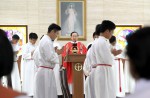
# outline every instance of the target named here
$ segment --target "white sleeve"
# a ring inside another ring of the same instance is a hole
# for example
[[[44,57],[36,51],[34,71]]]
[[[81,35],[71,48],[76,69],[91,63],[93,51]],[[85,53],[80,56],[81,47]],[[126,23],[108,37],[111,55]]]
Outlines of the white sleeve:
[[[98,57],[97,58],[103,59],[102,60],[104,64],[108,64],[112,65],[113,63],[113,58],[111,53],[110,46],[107,42],[103,42],[105,43],[102,43],[102,45],[97,45],[96,50],[97,50],[96,53],[97,51],[97,56],[100,56]]]
[[[83,65],[83,71],[86,76],[88,76],[87,67],[87,58],[86,58]]]
[[[38,57],[39,55],[38,56],[39,52],[39,48],[36,48],[36,49],[33,54],[33,59],[36,66],[40,65],[39,64],[39,60],[36,58],[40,58]]]
[[[13,52],[15,52],[19,51],[19,47],[16,43],[15,45],[12,45],[13,49]]]
[[[120,58],[125,59],[127,58],[126,52],[126,48],[125,47],[120,55]]]
[[[62,47],[59,43],[55,42],[54,41],[53,46],[55,49],[56,45],[58,49],[61,49]]]
[[[29,53],[29,47],[28,49],[27,45],[25,45],[22,50],[22,54],[23,60],[28,60],[32,58],[31,53],[30,51]]]
[[[19,51],[20,47],[17,43],[16,48],[16,50]]]
[[[91,70],[89,65],[88,58],[86,58],[84,62],[83,69],[84,74],[87,76],[89,76],[90,70]]]
[[[55,51],[53,47],[53,44],[45,43],[42,47],[38,48],[41,50],[38,51],[41,51],[42,49],[42,51],[44,55],[45,59],[51,63],[55,64],[59,64],[59,60],[58,55]]]

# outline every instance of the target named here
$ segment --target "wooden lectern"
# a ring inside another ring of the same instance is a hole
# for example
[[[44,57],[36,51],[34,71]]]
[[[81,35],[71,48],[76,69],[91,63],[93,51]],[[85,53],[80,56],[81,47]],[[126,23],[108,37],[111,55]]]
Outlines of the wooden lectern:
[[[84,98],[84,87],[83,80],[84,82],[83,77],[83,63],[85,59],[86,55],[84,54],[68,54],[65,59],[66,62],[71,62],[72,64],[72,68],[73,74],[72,72],[73,78],[73,87],[72,91],[73,95],[73,98]]]

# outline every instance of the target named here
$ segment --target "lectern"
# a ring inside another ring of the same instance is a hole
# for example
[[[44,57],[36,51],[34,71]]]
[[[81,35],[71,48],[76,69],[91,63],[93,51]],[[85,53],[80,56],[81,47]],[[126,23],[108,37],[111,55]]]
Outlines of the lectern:
[[[85,59],[86,55],[84,54],[69,54],[65,57],[65,61],[67,62],[71,62],[72,64],[72,68],[73,82],[73,91],[72,89],[73,93],[72,91],[73,95],[73,98],[84,98],[84,91],[83,76],[83,63]]]

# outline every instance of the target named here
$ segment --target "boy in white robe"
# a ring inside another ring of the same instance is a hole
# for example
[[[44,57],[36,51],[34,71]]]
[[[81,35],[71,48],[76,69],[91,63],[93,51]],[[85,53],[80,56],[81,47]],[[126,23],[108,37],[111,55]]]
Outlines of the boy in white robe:
[[[19,46],[17,44],[19,40],[20,39],[18,35],[17,36],[16,34],[12,36],[12,40],[11,43],[13,48],[14,54],[14,65],[13,69],[11,73],[11,79],[12,87],[14,90],[21,91],[21,84],[19,70],[17,60],[18,60],[17,55],[17,54],[19,50]]]
[[[22,78],[23,82],[22,80],[22,91],[26,93],[27,93],[28,96],[33,96],[34,92],[33,93],[34,78],[36,70],[36,67],[32,56],[35,49],[36,49],[36,45],[35,44],[38,38],[37,34],[35,33],[30,33],[29,36],[29,41],[28,43],[24,45],[22,53],[22,59],[23,61],[21,66]]]
[[[112,36],[109,40],[110,43],[112,47],[110,48],[118,50],[119,55],[114,56],[113,54],[114,59],[114,63],[113,67],[115,80],[116,86],[116,96],[119,97],[125,97],[125,88],[124,73],[124,68],[123,70],[124,66],[123,68],[122,58],[121,54],[122,52],[121,48],[119,46],[116,41],[116,37],[114,36]]]
[[[56,81],[57,92],[58,98],[60,98],[58,97],[62,98],[62,91],[60,83],[60,71],[59,73],[60,69],[61,64],[62,66],[62,60],[61,62],[62,58],[61,55],[58,55],[59,59],[59,64],[56,64],[54,68],[54,73]],[[55,40],[53,46],[54,44],[54,48],[56,48],[60,50],[61,48],[62,50],[62,46],[57,42]]]
[[[60,30],[61,30],[60,26],[59,26],[55,24],[51,24],[48,29],[48,30],[47,34],[43,36],[43,37],[40,41],[38,46],[35,51],[33,55],[33,58],[37,67],[38,67],[35,77],[35,83],[34,94],[34,98],[57,98],[57,94],[55,78],[54,74],[53,69],[57,63],[58,65],[59,63],[59,59],[57,53],[59,54],[61,53],[63,49],[61,50],[56,49],[56,51],[53,47],[53,42],[58,35]]]
[[[112,66],[113,64],[113,58],[111,54],[110,45],[108,39],[110,39],[116,26],[115,25],[114,23],[108,20],[104,20],[101,25],[101,32],[99,37],[92,45],[91,49],[92,49],[90,53],[91,53],[91,57],[96,60],[93,60],[92,62],[92,66],[95,67],[93,74],[94,78],[94,83],[92,84],[94,87],[95,93],[95,97],[93,98],[116,98],[115,86]],[[114,53],[117,51],[113,50],[111,51]]]
[[[92,68],[91,64],[91,60],[92,60],[94,59],[91,59],[90,54],[90,48],[87,52],[85,61],[84,62],[83,71],[86,77],[87,75],[87,78],[86,78],[84,86],[85,98],[94,98],[94,92],[95,94],[94,89],[93,87],[95,86],[91,85],[92,84],[94,83],[93,76],[91,74],[93,70],[94,72],[94,68]]]
[[[93,32],[93,37],[94,41],[90,43],[89,45],[88,43],[87,50],[88,50],[86,56],[86,58],[84,62],[83,71],[85,75],[87,78],[86,78],[84,86],[85,98],[94,98],[95,97],[94,86],[90,85],[94,83],[94,80],[92,75],[90,74],[93,73],[95,68],[92,68],[91,63],[92,60],[95,60],[91,58],[90,51],[91,53],[90,49],[92,46],[93,42],[98,39],[100,30],[100,24],[99,24],[95,26],[97,27],[96,28],[94,34]]]

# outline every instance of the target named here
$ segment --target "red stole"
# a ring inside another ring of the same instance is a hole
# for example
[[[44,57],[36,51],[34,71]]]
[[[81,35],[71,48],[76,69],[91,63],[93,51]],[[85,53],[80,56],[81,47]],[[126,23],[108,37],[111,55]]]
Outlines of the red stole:
[[[72,54],[72,47],[73,43],[69,42],[64,46],[64,50],[62,54],[63,59],[62,57],[63,60],[62,61],[63,67],[65,67],[67,71],[67,75],[68,83],[71,84],[72,82],[72,63],[68,62],[66,62],[64,61],[64,57],[68,54]],[[77,42],[77,44],[78,52],[76,53],[81,54],[86,54],[87,50],[85,46],[85,45],[80,42]]]

